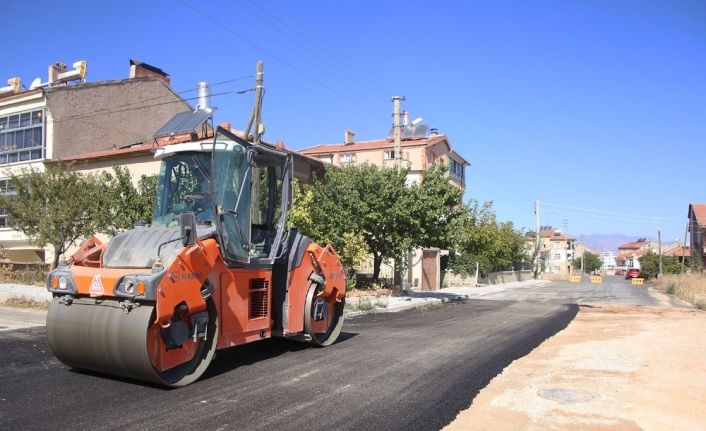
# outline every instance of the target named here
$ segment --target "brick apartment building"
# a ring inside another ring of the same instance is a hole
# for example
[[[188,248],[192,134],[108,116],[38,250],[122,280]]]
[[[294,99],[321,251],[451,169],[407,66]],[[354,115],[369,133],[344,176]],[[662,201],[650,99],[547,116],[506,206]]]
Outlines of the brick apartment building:
[[[18,173],[24,168],[43,170],[47,162],[71,159],[90,152],[112,149],[152,140],[152,134],[177,113],[192,110],[191,106],[171,89],[169,75],[160,69],[138,61],[130,60],[129,78],[86,83],[86,62],[75,62],[72,71],[62,64],[49,65],[48,80],[44,83],[38,78],[24,91],[19,82],[10,89],[4,88],[0,95],[0,193],[10,197],[14,194],[8,187],[7,179],[10,173]],[[45,256],[51,256],[44,248],[32,245],[22,233],[14,230],[5,210],[0,209],[0,253],[2,261],[20,264],[34,264],[45,263]]]
[[[471,164],[459,154],[453,150],[448,137],[425,125],[410,125],[404,116],[401,146],[401,158],[405,167],[409,168],[408,183],[420,182],[425,170],[435,164],[440,163],[447,165],[449,169],[449,180],[465,191],[465,168]],[[354,133],[346,129],[342,143],[312,146],[299,151],[303,154],[318,159],[325,163],[340,166],[351,164],[369,164],[381,167],[396,167],[395,147],[392,132],[384,139],[356,141]],[[445,252],[437,248],[414,250],[408,257],[408,271],[403,281],[404,286],[424,290],[438,290],[441,286],[445,276],[440,259]],[[381,270],[381,276],[391,279],[393,267],[386,265]],[[367,270],[369,265],[364,265],[363,270]]]

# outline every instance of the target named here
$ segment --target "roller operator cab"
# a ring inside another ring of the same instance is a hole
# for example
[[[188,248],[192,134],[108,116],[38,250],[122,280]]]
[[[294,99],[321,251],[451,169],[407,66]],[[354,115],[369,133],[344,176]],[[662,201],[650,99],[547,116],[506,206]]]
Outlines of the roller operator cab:
[[[290,337],[319,346],[332,345],[341,331],[345,293],[345,272],[332,246],[321,247],[293,229],[284,228],[291,200],[292,156],[287,152],[243,140],[219,127],[214,140],[170,145],[158,149],[155,157],[162,160],[152,224],[117,234],[107,245],[92,237],[66,264],[47,274],[47,287],[54,297],[46,320],[49,346],[59,360],[75,369],[96,371],[171,386],[183,386],[196,380],[206,370],[216,350],[274,336]]]

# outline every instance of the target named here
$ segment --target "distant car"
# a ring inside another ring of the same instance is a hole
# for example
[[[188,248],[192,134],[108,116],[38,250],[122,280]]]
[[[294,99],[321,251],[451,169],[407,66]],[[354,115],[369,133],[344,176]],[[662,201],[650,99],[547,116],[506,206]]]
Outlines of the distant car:
[[[623,269],[617,269],[616,268],[615,273],[616,276],[625,275],[625,270]]]
[[[625,275],[625,279],[640,278],[641,276],[641,272],[640,270],[635,268],[630,268],[632,269],[628,269]]]

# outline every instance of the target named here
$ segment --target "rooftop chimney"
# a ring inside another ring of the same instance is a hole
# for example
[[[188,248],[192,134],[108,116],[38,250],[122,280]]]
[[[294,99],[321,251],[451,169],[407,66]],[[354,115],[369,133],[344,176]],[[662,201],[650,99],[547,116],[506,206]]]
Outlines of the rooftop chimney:
[[[404,126],[408,126],[409,124],[409,113],[406,111],[403,112],[402,121],[402,125]]]
[[[168,85],[170,85],[170,79],[169,74],[162,70],[158,68],[143,62],[134,59],[130,59],[130,71],[129,78],[134,78],[155,77],[160,79]]]
[[[353,144],[354,142],[355,137],[355,133],[348,129],[345,129],[344,132],[344,144]]]

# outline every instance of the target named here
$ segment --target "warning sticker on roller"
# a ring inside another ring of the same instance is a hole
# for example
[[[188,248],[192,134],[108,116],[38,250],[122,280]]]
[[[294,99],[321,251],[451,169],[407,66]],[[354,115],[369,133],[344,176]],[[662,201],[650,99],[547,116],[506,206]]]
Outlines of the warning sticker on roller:
[[[98,297],[103,295],[104,293],[104,288],[99,274],[96,274],[93,279],[90,286],[89,293],[91,297]]]

